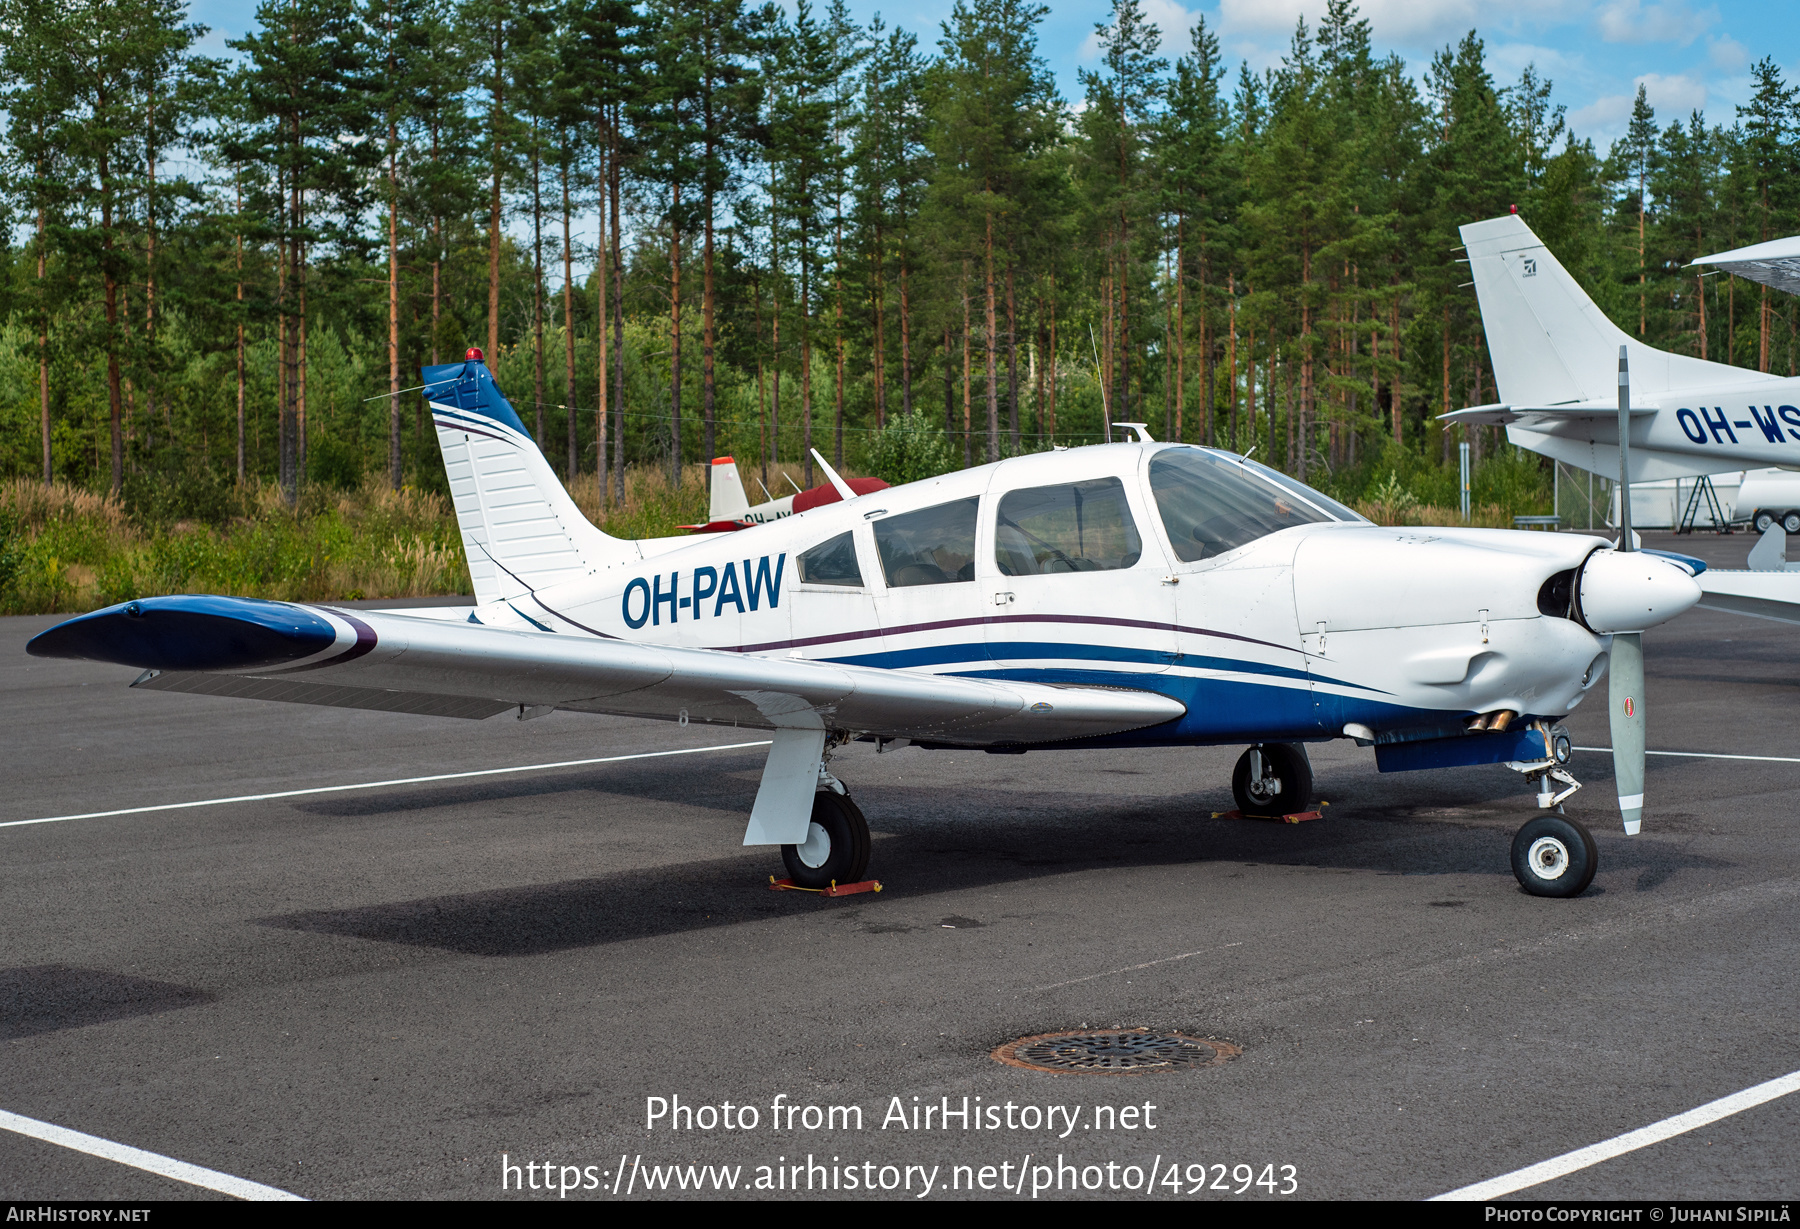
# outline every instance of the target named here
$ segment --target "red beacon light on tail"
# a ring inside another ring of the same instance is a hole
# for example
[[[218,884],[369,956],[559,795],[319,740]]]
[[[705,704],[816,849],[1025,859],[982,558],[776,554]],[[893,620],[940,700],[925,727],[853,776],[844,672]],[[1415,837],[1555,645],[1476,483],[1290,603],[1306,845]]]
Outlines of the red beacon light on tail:
[[[470,347],[466,352],[465,357],[466,361],[484,362],[484,354],[481,348],[477,347]]]

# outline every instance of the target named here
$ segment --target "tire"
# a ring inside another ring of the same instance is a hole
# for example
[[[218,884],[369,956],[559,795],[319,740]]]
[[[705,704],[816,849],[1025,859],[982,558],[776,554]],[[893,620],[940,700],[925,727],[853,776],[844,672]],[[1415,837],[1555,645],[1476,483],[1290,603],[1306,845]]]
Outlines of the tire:
[[[1773,513],[1765,510],[1759,510],[1754,514],[1753,525],[1756,532],[1760,534],[1767,531],[1775,522],[1775,517]]]
[[[1564,898],[1578,896],[1589,887],[1597,870],[1598,854],[1592,834],[1581,824],[1563,815],[1545,814],[1534,818],[1521,827],[1512,842],[1511,861],[1515,875],[1525,892],[1534,896]]]
[[[833,883],[846,884],[861,881],[865,875],[871,851],[871,839],[865,817],[850,797],[826,791],[815,793],[807,843],[782,845],[781,854],[790,879],[798,887],[822,889]]]
[[[1800,533],[1800,511],[1791,510],[1784,513],[1781,519],[1782,527],[1787,534],[1795,534]]]
[[[1309,761],[1303,748],[1296,744],[1273,743],[1252,747],[1241,756],[1234,769],[1232,780],[1233,796],[1241,813],[1248,815],[1288,815],[1305,811],[1312,801],[1313,781]],[[1272,792],[1262,789],[1252,778],[1252,757],[1258,751],[1263,757],[1264,781],[1271,777],[1279,781],[1280,790]]]

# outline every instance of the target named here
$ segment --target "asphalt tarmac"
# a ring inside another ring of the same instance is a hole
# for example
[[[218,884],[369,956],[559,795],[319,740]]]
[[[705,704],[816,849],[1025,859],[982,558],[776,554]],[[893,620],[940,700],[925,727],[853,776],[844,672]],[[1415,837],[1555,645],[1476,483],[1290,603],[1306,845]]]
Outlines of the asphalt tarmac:
[[[881,893],[834,900],[766,889],[779,854],[738,845],[762,764],[760,748],[654,755],[755,739],[745,732],[573,715],[463,722],[129,690],[130,669],[27,658],[22,645],[54,617],[0,619],[0,716],[6,731],[0,822],[614,755],[652,754],[612,763],[0,828],[0,1109],[313,1198],[543,1198],[540,1164],[581,1198],[641,1197],[691,1164],[740,1168],[736,1198],[757,1198],[758,1166],[823,1163],[812,1182],[909,1181],[883,1197],[959,1197],[1030,1199],[1032,1191],[945,1189],[1062,1163],[1115,1186],[1175,1168],[1184,1198],[1424,1198],[1561,1155],[1796,1070],[1800,763],[1651,756],[1643,836],[1621,834],[1607,755],[1578,753],[1571,813],[1595,830],[1602,862],[1590,892],[1569,902],[1525,896],[1507,863],[1511,834],[1536,812],[1521,780],[1501,766],[1384,776],[1348,741],[1311,748],[1325,819],[1296,826],[1222,819],[1237,748],[988,755],[850,746],[832,762],[871,820]],[[1696,610],[1646,636],[1651,749],[1799,758],[1800,627]],[[1520,1198],[1768,1199],[1793,1195],[1800,1166],[1800,1096],[1790,1096],[1519,1193]],[[1088,1026],[1171,1029],[1232,1042],[1242,1055],[1214,1068],[1140,1076],[1040,1074],[995,1063],[989,1050],[1017,1036]],[[0,1130],[0,1198],[129,1200],[224,1197],[115,1162]],[[911,1110],[944,1100],[1015,1107],[1013,1130],[910,1129]],[[755,1129],[646,1127],[647,1106],[677,1097],[684,1106],[755,1106]],[[776,1105],[861,1107],[863,1127],[773,1127]],[[1753,537],[1684,538],[1678,548],[1739,567]],[[1568,722],[1580,747],[1606,747],[1604,703],[1592,700]],[[1023,1107],[1067,1106],[1055,1129],[1024,1127]]]

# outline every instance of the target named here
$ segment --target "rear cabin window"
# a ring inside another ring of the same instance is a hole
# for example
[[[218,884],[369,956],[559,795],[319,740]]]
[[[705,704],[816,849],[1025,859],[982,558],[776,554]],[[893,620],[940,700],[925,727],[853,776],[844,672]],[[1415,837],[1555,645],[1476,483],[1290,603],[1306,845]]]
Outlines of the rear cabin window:
[[[1193,448],[1172,448],[1156,453],[1150,464],[1150,484],[1173,550],[1182,562],[1193,562],[1220,555],[1261,537],[1295,525],[1332,521],[1330,516],[1233,459]]]
[[[1007,576],[1021,576],[1117,570],[1133,567],[1141,556],[1142,541],[1128,506],[1122,482],[1116,476],[1080,482],[1015,490],[1002,496],[997,511],[995,545],[997,568]]]
[[[863,583],[852,534],[845,532],[797,555],[800,583],[849,587],[861,587]]]
[[[894,588],[971,581],[974,577],[975,534],[978,498],[969,498],[878,520],[874,525],[876,542],[887,584]]]

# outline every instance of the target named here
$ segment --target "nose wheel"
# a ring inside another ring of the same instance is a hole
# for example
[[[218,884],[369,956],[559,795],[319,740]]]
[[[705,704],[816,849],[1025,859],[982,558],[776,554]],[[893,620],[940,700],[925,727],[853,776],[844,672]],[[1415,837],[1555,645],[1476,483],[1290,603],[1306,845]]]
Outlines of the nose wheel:
[[[822,790],[815,794],[807,839],[804,843],[781,845],[782,858],[790,880],[796,887],[823,890],[834,882],[840,885],[858,882],[864,878],[871,852],[871,838],[865,817],[849,796]]]
[[[1241,756],[1234,769],[1232,780],[1233,795],[1239,810],[1243,815],[1272,816],[1296,814],[1306,810],[1312,799],[1313,783],[1310,765],[1303,748],[1296,744],[1273,743],[1253,745]]]
[[[1564,815],[1545,814],[1536,817],[1521,827],[1512,841],[1511,862],[1516,877],[1526,893],[1544,897],[1574,897],[1585,891],[1594,878],[1598,863],[1597,847],[1587,827]]]

